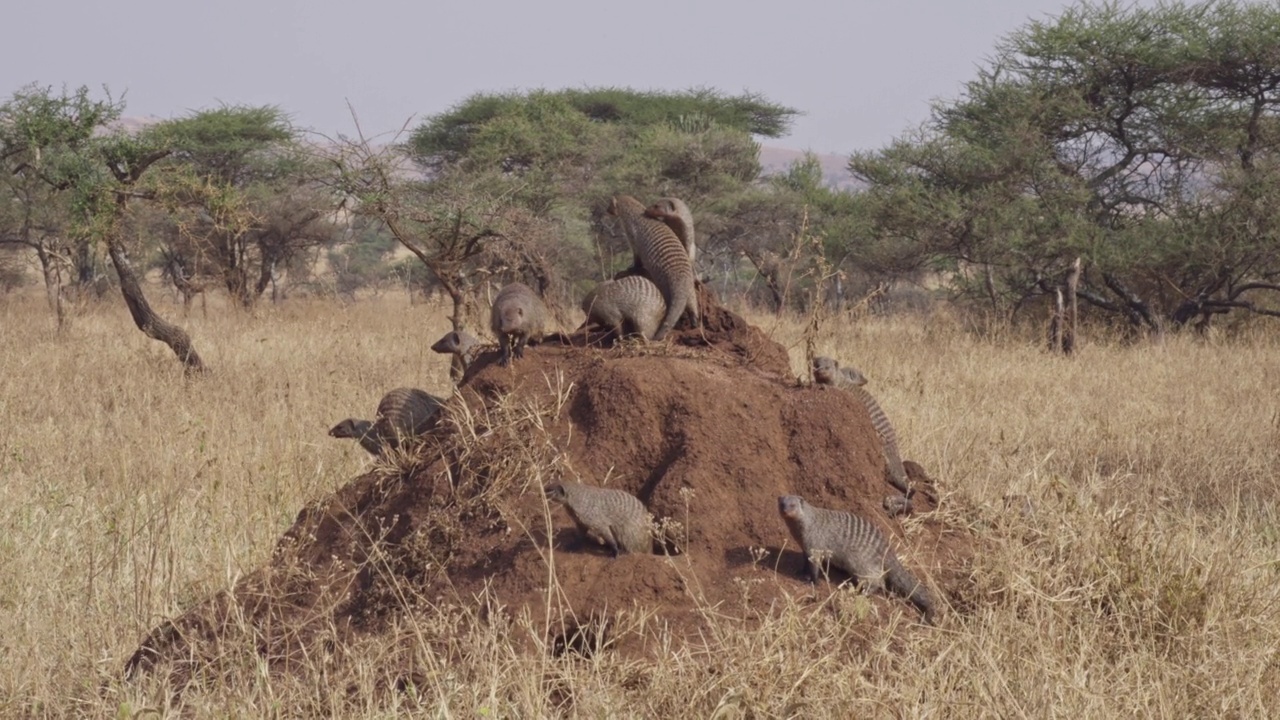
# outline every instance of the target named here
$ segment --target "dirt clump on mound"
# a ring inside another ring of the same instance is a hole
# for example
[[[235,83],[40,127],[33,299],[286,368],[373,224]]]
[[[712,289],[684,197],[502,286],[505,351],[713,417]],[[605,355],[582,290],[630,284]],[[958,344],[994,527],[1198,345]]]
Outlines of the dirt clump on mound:
[[[631,607],[652,610],[675,636],[696,639],[706,620],[705,607],[749,623],[784,595],[829,594],[835,584],[809,586],[798,577],[804,562],[777,511],[777,496],[798,493],[817,506],[847,510],[872,520],[884,531],[907,567],[932,586],[944,609],[951,589],[961,584],[971,551],[966,536],[932,515],[935,493],[917,493],[910,536],[880,508],[889,486],[877,437],[866,411],[848,392],[796,383],[786,363],[787,352],[703,293],[704,328],[677,331],[674,346],[626,343],[608,350],[551,342],[527,349],[525,358],[501,368],[493,351],[472,363],[442,422],[413,454],[379,467],[305,509],[278,543],[269,562],[244,580],[151,632],[127,664],[129,674],[164,664],[174,682],[184,682],[220,657],[222,644],[246,640],[277,668],[316,654],[316,646],[375,636],[413,613],[440,613],[445,606],[471,608],[482,621],[510,623],[518,615],[552,621],[527,632],[526,642],[555,649],[574,641],[573,628]],[[566,512],[544,498],[543,486],[562,479],[620,488],[635,494],[665,526],[663,533],[679,554],[624,555],[614,560],[605,548],[581,541]],[[900,598],[883,598],[883,611],[916,612]]]

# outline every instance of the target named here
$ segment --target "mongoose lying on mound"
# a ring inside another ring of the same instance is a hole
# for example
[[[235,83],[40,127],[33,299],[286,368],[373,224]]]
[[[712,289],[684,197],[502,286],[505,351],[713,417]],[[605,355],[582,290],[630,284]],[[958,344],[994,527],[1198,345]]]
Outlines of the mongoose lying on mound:
[[[401,387],[393,389],[384,395],[378,405],[374,421],[347,418],[329,430],[329,435],[336,438],[354,438],[370,453],[380,457],[385,450],[399,448],[404,441],[421,435],[429,426],[430,422],[445,401],[416,388]]]
[[[455,379],[462,374],[475,358],[482,346],[480,340],[465,331],[450,331],[429,347],[434,352],[442,354],[449,354],[454,357]]]
[[[619,218],[629,243],[644,270],[659,289],[667,306],[666,315],[652,339],[661,341],[686,311],[690,312],[695,328],[700,322],[692,268],[687,251],[679,239],[666,224],[644,216],[645,208],[634,198],[625,194],[613,197],[608,213]]]
[[[491,330],[498,337],[501,351],[500,365],[507,366],[513,356],[521,359],[526,341],[540,339],[544,331],[548,313],[546,306],[530,287],[517,282],[504,286],[495,298],[491,311]],[[514,336],[515,340],[514,349],[511,341]]]
[[[694,226],[692,213],[688,207],[682,200],[672,197],[664,197],[655,202],[646,209],[645,216],[661,221],[671,229],[687,250],[691,265],[696,262],[696,246]]]
[[[841,368],[836,360],[828,357],[818,356],[813,359],[813,373],[815,382],[840,388],[852,393],[865,408],[881,441],[891,484],[907,496],[911,495],[908,477],[899,452],[895,430],[883,410],[871,394],[861,386],[867,383],[866,377],[854,368]]]
[[[621,553],[652,553],[652,523],[649,513],[639,499],[620,489],[596,487],[570,482],[549,485],[545,490],[547,498],[563,505],[574,522],[585,537],[592,538],[609,547],[615,558]]]
[[[601,326],[614,331],[620,336],[637,332],[647,339],[653,339],[667,309],[660,290],[653,282],[644,276],[633,275],[616,280],[606,280],[596,285],[583,299],[582,308],[588,317],[582,327],[594,325]]]
[[[845,570],[871,592],[883,593],[886,589],[907,598],[922,611],[925,622],[933,623],[934,603],[927,589],[902,566],[881,532],[869,521],[850,513],[814,507],[797,495],[780,496],[778,502],[779,511],[794,538],[801,546],[806,558],[804,574],[811,583],[824,573],[823,563]]]

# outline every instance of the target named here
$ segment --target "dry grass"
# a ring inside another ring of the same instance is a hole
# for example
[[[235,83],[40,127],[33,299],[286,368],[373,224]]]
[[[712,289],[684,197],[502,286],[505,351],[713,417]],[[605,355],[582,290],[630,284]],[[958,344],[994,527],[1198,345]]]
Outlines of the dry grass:
[[[1265,716],[1280,696],[1280,537],[1276,503],[1280,452],[1280,331],[1265,329],[1227,340],[1175,338],[1161,346],[1087,342],[1074,359],[1053,358],[1015,335],[977,340],[947,318],[825,322],[816,348],[861,368],[898,429],[903,452],[940,478],[945,511],[969,524],[986,544],[958,607],[935,630],[856,622],[868,609],[862,598],[844,592],[827,604],[778,607],[757,633],[709,617],[706,647],[671,648],[656,663],[602,652],[587,659],[524,652],[520,639],[541,636],[538,617],[482,632],[462,632],[481,607],[412,617],[397,636],[347,647],[341,676],[331,677],[324,659],[302,676],[274,675],[248,662],[173,699],[153,680],[121,681],[121,664],[149,628],[258,566],[303,505],[333,490],[370,463],[358,445],[326,438],[326,428],[346,415],[369,415],[381,392],[398,384],[448,392],[447,359],[426,349],[446,328],[442,314],[391,297],[349,306],[299,300],[252,316],[222,311],[184,321],[216,374],[188,382],[166,349],[141,337],[115,304],[87,312],[60,338],[38,300],[7,297],[0,304],[0,643],[0,716],[126,716],[149,710],[199,716],[301,716],[382,717],[406,710],[448,717],[629,716],[785,717],[790,716]],[[803,321],[757,318],[802,364]],[[1026,494],[1037,508],[1031,519],[1001,511],[1003,496]],[[630,631],[662,640],[662,628],[641,612],[623,618]],[[422,667],[411,685],[395,692],[385,667]]]

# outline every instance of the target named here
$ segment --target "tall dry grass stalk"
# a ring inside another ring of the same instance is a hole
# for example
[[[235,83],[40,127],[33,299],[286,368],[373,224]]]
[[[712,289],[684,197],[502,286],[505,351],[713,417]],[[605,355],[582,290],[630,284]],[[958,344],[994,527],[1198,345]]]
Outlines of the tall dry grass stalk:
[[[449,360],[426,349],[447,328],[443,313],[385,297],[349,306],[300,300],[250,316],[230,311],[184,320],[215,373],[187,381],[166,349],[141,337],[116,306],[87,312],[59,337],[38,299],[0,302],[0,716],[134,716],[149,710],[200,717],[289,716],[383,717],[404,711],[443,717],[638,716],[688,717],[1006,716],[1266,716],[1280,697],[1280,550],[1276,480],[1280,473],[1280,334],[1270,328],[1226,341],[1173,337],[1160,346],[1083,342],[1072,359],[1050,356],[1040,338],[976,337],[946,317],[823,321],[815,350],[861,368],[898,430],[903,452],[939,478],[944,512],[967,525],[982,543],[969,584],[958,589],[939,628],[916,627],[908,609],[887,614],[853,592],[781,604],[750,633],[704,605],[705,643],[670,645],[660,622],[642,607],[618,615],[612,633],[645,638],[653,657],[608,652],[558,657],[526,650],[545,641],[546,619],[513,610],[510,622],[473,623],[482,606],[410,614],[392,634],[334,650],[345,662],[319,657],[302,673],[279,676],[248,659],[174,697],[154,679],[123,682],[120,665],[148,629],[259,565],[302,506],[338,487],[371,463],[357,444],[329,439],[324,431],[343,416],[370,414],[382,391],[401,384],[447,393]],[[796,371],[804,370],[805,324],[753,317],[791,350]],[[1027,495],[1036,509],[1031,518],[1003,509],[1006,494]]]

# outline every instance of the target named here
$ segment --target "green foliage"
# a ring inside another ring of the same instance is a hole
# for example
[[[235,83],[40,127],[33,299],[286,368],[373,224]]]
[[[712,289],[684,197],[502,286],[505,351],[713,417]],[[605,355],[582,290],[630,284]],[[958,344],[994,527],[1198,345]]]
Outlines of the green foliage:
[[[1280,147],[1280,8],[1225,1],[1147,8],[1081,4],[1050,21],[1033,22],[1006,38],[960,100],[938,105],[929,124],[878,152],[854,154],[849,169],[870,185],[864,199],[877,236],[890,239],[908,254],[950,271],[958,288],[1015,306],[1035,295],[1051,291],[1075,256],[1087,261],[1080,296],[1097,308],[1144,325],[1158,325],[1163,317],[1178,322],[1235,308],[1273,312],[1245,300],[1241,294],[1273,286],[1280,277],[1280,239],[1273,235],[1275,204],[1236,201],[1266,187]],[[1223,236],[1223,228],[1243,225],[1252,231]]]
[[[252,305],[269,284],[273,273],[290,266],[294,258],[307,248],[332,244],[337,239],[334,226],[326,220],[338,202],[318,181],[321,171],[317,160],[302,148],[297,134],[277,107],[223,107],[156,124],[135,138],[167,149],[166,157],[149,179],[148,187],[177,224],[178,233],[166,241],[165,254],[200,274],[215,276],[242,305]]]
[[[471,96],[448,111],[430,118],[413,132],[408,144],[412,155],[421,162],[437,167],[456,163],[473,156],[483,142],[486,129],[499,120],[510,117],[546,117],[537,108],[554,107],[557,121],[576,126],[578,121],[599,125],[643,128],[658,125],[670,125],[684,131],[701,131],[713,125],[767,137],[779,137],[785,134],[798,111],[769,102],[761,95],[750,93],[730,97],[712,89],[697,89],[681,92],[639,91],[621,88],[590,88],[553,91],[482,93]]]
[[[59,295],[65,269],[83,286],[95,281],[98,264],[93,235],[80,231],[86,226],[84,209],[90,204],[94,188],[107,181],[108,173],[98,149],[102,141],[97,135],[109,123],[117,120],[124,105],[106,93],[105,99],[94,99],[86,88],[56,91],[49,86],[30,85],[20,89],[0,106],[0,244],[26,247],[35,251],[51,298]]]

